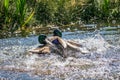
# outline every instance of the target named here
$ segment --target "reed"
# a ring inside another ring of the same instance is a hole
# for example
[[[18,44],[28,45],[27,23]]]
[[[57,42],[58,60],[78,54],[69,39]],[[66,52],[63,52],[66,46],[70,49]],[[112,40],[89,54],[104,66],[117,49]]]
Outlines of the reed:
[[[9,0],[3,0],[3,6],[5,17],[5,23],[9,21]]]
[[[25,33],[29,31],[25,30],[24,31],[24,33],[22,33],[23,31],[22,30],[25,29],[27,29],[26,25],[27,23],[28,25],[28,23],[33,16],[34,14],[34,9],[30,12],[32,13],[28,12],[30,13],[27,12],[28,8],[26,0],[0,0],[0,4],[1,2],[2,4],[0,11],[0,18],[3,20],[0,20],[1,24],[0,22],[1,28],[0,32],[4,32],[5,34],[4,36],[8,36],[9,35],[6,35],[8,32],[10,37],[11,36],[13,36],[14,32],[17,30],[21,30],[21,32],[21,34],[27,34]]]
[[[26,0],[16,0],[16,14],[19,18],[20,25],[21,27],[24,22],[24,20],[26,12]]]
[[[27,13],[26,9],[27,11],[27,7],[26,0],[16,0],[16,13],[14,13],[18,16],[16,16],[18,20],[19,26],[19,28],[21,31],[22,32],[24,31],[25,32],[26,26],[25,26],[30,20],[34,14],[34,11],[31,11],[33,12],[29,14],[31,15],[27,16],[27,18],[26,17]],[[25,33],[21,33],[21,34],[25,34]],[[26,18],[26,19],[25,19],[25,18]]]

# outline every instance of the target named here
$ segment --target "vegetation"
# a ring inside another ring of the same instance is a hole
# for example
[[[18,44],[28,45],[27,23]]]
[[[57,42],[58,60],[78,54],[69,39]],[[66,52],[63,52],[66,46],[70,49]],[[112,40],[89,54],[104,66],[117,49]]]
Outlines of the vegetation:
[[[32,12],[30,14],[27,10],[29,9],[27,7],[26,0],[0,0],[0,5],[1,3],[0,8],[1,6],[0,13],[0,36],[1,38],[15,36],[13,35],[16,30],[20,30],[21,31],[21,35],[24,36],[28,34],[29,33],[28,29],[26,25],[32,17],[34,13],[34,11],[30,11]]]
[[[104,21],[109,23],[110,22],[113,20],[120,21],[120,0],[0,0],[0,38],[2,38],[14,36],[16,32],[20,31],[20,35],[23,36],[29,35],[29,31],[30,32],[32,27],[29,26],[32,25],[41,25],[45,26],[50,24],[55,25],[61,26],[68,25],[68,26],[72,24],[70,23],[77,24],[77,22],[81,21],[85,23],[89,23],[93,22],[97,23],[98,22],[104,22]]]

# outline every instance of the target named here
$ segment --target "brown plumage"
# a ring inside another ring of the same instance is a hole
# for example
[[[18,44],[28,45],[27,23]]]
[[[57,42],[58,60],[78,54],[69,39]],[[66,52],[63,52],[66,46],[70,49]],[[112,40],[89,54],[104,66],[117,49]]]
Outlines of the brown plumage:
[[[67,51],[65,51],[69,49],[67,48],[71,48],[72,50],[76,50],[82,52],[80,53],[84,53],[84,51],[83,51],[79,48],[83,46],[81,45],[80,44],[76,42],[63,40],[63,39],[57,36],[53,36],[55,37],[51,37],[47,39],[46,40],[47,44],[42,46],[37,47],[36,49],[30,50],[29,51],[29,52],[34,53],[45,54],[49,54],[53,52],[55,52],[59,54],[64,57],[67,57]],[[61,43],[58,45],[56,45],[50,42],[53,42],[51,41],[55,39],[59,39],[57,40]]]

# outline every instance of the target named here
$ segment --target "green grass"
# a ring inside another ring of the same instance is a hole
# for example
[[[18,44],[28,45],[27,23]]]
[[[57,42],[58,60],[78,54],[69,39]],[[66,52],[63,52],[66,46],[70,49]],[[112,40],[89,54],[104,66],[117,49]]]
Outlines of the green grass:
[[[26,27],[26,23],[27,25],[28,23],[33,16],[34,14],[34,9],[29,12],[26,10],[29,10],[29,6],[28,8],[26,0],[1,0],[0,2],[2,5],[1,4],[0,14],[0,18],[2,18],[2,20],[0,20],[1,24],[0,22],[1,29],[0,31],[2,34],[0,34],[1,35],[0,38],[5,37],[3,38],[8,37],[14,36],[14,32],[18,30],[22,31],[21,32],[21,35],[27,36],[25,35],[30,33],[29,32],[28,30],[27,32],[27,28],[29,27]],[[5,35],[7,34],[9,33],[9,35]],[[6,34],[3,34],[4,32]]]
[[[8,37],[8,35],[4,35],[3,33],[8,34],[8,32],[10,36],[14,36],[14,32],[18,31],[19,29],[21,32],[22,37],[23,35],[25,36],[29,35],[30,29],[29,31],[29,26],[31,25],[35,25],[35,26],[39,25],[43,25],[43,27],[44,27],[50,24],[51,25],[64,26],[68,25],[68,28],[71,23],[78,24],[77,22],[81,21],[84,23],[91,23],[96,22],[94,23],[105,22],[109,23],[113,20],[116,20],[118,23],[120,20],[120,1],[118,0],[79,0],[40,0],[29,0],[31,1],[23,0],[0,0],[0,27],[0,34],[1,32],[0,36],[1,38],[6,37]]]

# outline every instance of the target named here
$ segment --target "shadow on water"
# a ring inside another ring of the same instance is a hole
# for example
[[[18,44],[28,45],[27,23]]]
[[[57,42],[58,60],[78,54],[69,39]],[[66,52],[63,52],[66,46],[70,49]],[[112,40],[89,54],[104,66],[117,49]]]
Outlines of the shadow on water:
[[[75,41],[83,45],[82,49],[86,48],[86,49],[90,50],[88,54],[81,54],[81,52],[75,52],[71,50],[68,51],[68,56],[65,60],[60,56],[54,53],[43,55],[39,55],[35,54],[31,55],[28,55],[28,51],[29,49],[37,47],[39,44],[37,40],[37,36],[28,37],[24,38],[17,38],[1,39],[0,42],[0,50],[1,48],[0,55],[0,79],[20,80],[47,80],[45,79],[54,80],[65,80],[63,79],[70,80],[77,80],[81,79],[86,80],[95,80],[100,79],[104,80],[108,79],[115,80],[119,80],[120,78],[120,28],[119,26],[115,27],[107,27],[96,29],[95,29],[95,24],[94,28],[90,26],[93,26],[93,25],[85,25],[87,29],[91,29],[87,31],[74,29],[74,32],[68,31],[71,29],[67,29],[67,31],[63,32],[63,39]],[[95,30],[93,30],[90,28],[92,28]]]

